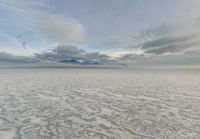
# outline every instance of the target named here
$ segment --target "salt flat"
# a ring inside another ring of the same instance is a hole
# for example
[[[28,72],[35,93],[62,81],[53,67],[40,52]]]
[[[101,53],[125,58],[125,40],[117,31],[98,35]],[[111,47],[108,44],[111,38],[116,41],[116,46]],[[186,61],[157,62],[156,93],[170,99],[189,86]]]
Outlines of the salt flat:
[[[1,139],[200,139],[200,71],[172,71],[146,70],[146,71],[118,69],[0,69],[0,135]]]

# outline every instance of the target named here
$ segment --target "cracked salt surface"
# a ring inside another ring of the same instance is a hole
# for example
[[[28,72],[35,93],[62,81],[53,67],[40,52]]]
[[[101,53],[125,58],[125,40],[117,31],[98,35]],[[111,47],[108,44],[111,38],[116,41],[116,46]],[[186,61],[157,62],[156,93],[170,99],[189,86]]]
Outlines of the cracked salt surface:
[[[0,69],[0,138],[3,139],[200,139],[200,71],[139,71],[120,69]]]

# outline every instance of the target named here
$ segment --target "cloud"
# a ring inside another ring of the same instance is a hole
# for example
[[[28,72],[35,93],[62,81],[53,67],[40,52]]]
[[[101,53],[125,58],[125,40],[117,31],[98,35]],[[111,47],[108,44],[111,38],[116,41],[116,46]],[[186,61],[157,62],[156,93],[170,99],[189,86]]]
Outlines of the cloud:
[[[127,63],[128,65],[143,66],[167,66],[172,65],[170,66],[181,65],[198,65],[199,63],[197,59],[199,59],[200,49],[200,22],[199,18],[195,18],[189,21],[181,22],[177,22],[171,25],[163,24],[156,26],[147,28],[147,29],[142,31],[137,35],[132,37],[131,43],[132,44],[125,48],[126,52],[118,56],[118,61],[123,63]],[[139,51],[141,53],[135,53]]]
[[[51,41],[55,43],[60,44],[78,43],[83,42],[86,37],[85,29],[83,25],[79,21],[75,19],[70,17],[66,17],[61,14],[60,15],[51,13],[47,10],[43,10],[48,8],[47,7],[47,3],[48,4],[46,0],[36,0],[32,1],[22,0],[21,1],[15,0],[0,0],[0,10],[4,11],[7,15],[6,18],[8,19],[7,24],[11,24],[22,28],[26,28],[29,30],[34,30],[32,31],[38,34],[36,35],[43,37],[43,41]]]
[[[28,66],[39,67],[64,67],[72,65],[87,66],[101,66],[116,65],[120,64],[115,60],[112,60],[108,55],[102,54],[98,52],[88,52],[77,47],[72,45],[58,45],[58,46],[48,52],[36,53],[32,56],[19,56],[13,55],[9,53],[4,52],[0,52],[0,62],[8,63],[16,65],[14,64],[16,64],[20,65],[21,63],[24,67],[24,64]]]
[[[113,62],[115,61],[110,59],[112,58],[104,54],[100,54],[99,52],[87,52],[83,50],[76,47],[77,46],[67,45],[59,45],[51,51],[49,52],[45,52],[38,54],[35,55],[36,57],[45,61],[69,62],[73,62],[78,61],[83,64],[95,64],[102,65],[111,63],[115,63]],[[77,63],[79,62],[75,62]]]
[[[160,24],[162,25],[152,26],[148,27],[147,29],[143,30],[138,34],[134,36],[132,36],[132,38],[131,42],[129,46],[131,48],[136,48],[140,47],[144,45],[144,43],[152,41],[159,39],[160,39],[167,36],[169,34],[170,34],[176,30],[177,29],[173,27],[173,26],[165,24]]]
[[[80,59],[84,52],[85,51],[77,48],[77,47],[70,45],[59,45],[51,51],[49,52],[45,52],[38,54],[36,54],[36,58],[37,57],[40,59],[50,61],[58,61],[68,59]]]
[[[123,61],[131,61],[139,59],[139,58],[145,56],[143,54],[137,55],[139,54],[132,54],[128,53],[130,54],[124,54],[119,57],[118,60]]]
[[[141,47],[144,51],[144,53],[158,54],[163,55],[161,54],[172,53],[176,53],[180,52],[184,53],[187,49],[195,46],[196,45],[200,44],[200,39],[198,39],[198,38],[200,34],[190,34],[186,36],[171,36],[163,38],[148,42],[144,43],[145,44]]]
[[[132,45],[129,47],[132,49],[140,49],[144,54],[159,55],[171,54],[172,55],[186,54],[187,51],[198,47],[195,47],[200,45],[200,31],[199,29],[200,25],[198,24],[196,19],[194,20],[189,22],[183,23],[182,24],[178,23],[172,26],[168,25],[155,27],[155,28],[148,29],[140,34],[138,36],[134,37]]]
[[[39,61],[39,60],[34,57],[26,56],[17,56],[4,52],[0,52],[0,62],[16,63],[35,63]]]
[[[68,19],[61,16],[52,16],[48,21],[43,24],[42,25],[40,28],[42,32],[46,37],[52,41],[59,43],[73,43],[82,42],[85,38],[85,31],[83,25],[79,22],[77,20],[68,18]]]

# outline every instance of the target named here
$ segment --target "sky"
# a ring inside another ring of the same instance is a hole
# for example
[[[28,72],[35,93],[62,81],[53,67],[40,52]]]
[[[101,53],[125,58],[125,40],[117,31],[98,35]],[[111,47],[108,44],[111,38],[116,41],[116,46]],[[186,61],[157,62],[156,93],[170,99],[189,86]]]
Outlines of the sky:
[[[192,67],[196,67],[200,66],[200,47],[200,1],[198,0],[58,0],[0,0],[0,67],[65,67],[74,65],[83,66],[103,66],[148,67],[175,67],[179,66]]]

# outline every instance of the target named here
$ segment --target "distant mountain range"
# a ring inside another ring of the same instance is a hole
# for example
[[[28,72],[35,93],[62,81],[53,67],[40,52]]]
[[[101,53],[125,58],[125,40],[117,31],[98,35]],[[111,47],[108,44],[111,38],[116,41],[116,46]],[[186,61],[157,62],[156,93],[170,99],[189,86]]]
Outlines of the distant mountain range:
[[[68,59],[66,60],[62,60],[58,62],[62,63],[75,64],[89,65],[100,65],[102,64],[95,61],[87,61],[72,59]]]

